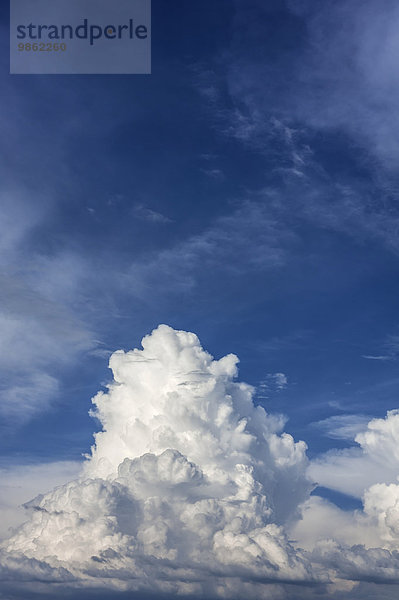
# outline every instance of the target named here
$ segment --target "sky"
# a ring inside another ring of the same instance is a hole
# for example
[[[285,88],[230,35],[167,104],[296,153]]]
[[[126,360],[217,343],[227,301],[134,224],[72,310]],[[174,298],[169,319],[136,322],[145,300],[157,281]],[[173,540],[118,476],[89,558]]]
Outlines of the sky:
[[[241,597],[283,600],[397,598],[399,581],[399,412],[399,303],[399,6],[394,0],[201,0],[152,0],[152,75],[9,75],[8,6],[1,6],[0,325],[0,600],[45,597],[131,599],[172,597],[234,600]]]

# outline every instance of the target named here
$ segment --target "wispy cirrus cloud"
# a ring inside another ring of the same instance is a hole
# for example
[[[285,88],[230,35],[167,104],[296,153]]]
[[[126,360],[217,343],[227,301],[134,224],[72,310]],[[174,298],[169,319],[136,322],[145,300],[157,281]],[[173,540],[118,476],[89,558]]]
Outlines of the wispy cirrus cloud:
[[[14,423],[24,422],[50,406],[57,397],[59,388],[58,377],[61,370],[83,352],[95,346],[93,334],[89,327],[72,311],[72,305],[77,299],[85,268],[79,259],[61,252],[51,256],[43,254],[37,250],[31,240],[32,234],[44,217],[44,208],[39,204],[35,212],[26,191],[8,192],[3,191],[5,199],[0,212],[0,229],[3,233],[0,276],[1,286],[0,333],[2,340],[0,352],[0,409],[3,419],[10,420]]]
[[[209,270],[222,273],[234,278],[244,272],[259,271],[275,269],[285,264],[298,240],[296,234],[275,216],[266,205],[258,202],[243,201],[229,213],[217,218],[198,234],[189,236],[167,248],[161,249],[146,256],[145,260],[133,262],[123,277],[124,285],[129,286],[133,295],[146,295],[150,289],[162,290],[166,286],[169,293],[183,289],[192,289],[197,285],[202,274]]]
[[[359,414],[343,414],[339,415],[335,415],[319,421],[311,423],[311,426],[318,428],[325,435],[333,439],[339,439],[349,441],[353,441],[358,433],[362,432],[366,429],[367,425],[371,418],[370,416]]]
[[[286,223],[295,215],[298,221],[319,229],[347,235],[360,245],[366,241],[379,243],[397,256],[399,252],[398,232],[399,224],[397,177],[395,171],[399,149],[397,142],[399,129],[394,92],[399,85],[395,56],[399,54],[397,35],[399,12],[395,3],[389,0],[378,6],[374,3],[357,1],[350,6],[340,2],[315,6],[309,2],[287,3],[291,18],[279,21],[275,5],[255,1],[250,4],[237,0],[232,40],[229,50],[213,69],[206,67],[197,69],[197,86],[209,103],[216,128],[226,136],[236,139],[248,149],[264,156],[268,172],[280,176],[280,204],[286,208],[279,215]],[[338,155],[344,149],[343,165],[337,171],[333,161],[326,164],[321,136],[330,136],[328,142]],[[272,51],[267,44],[274,27],[281,27],[281,40],[293,38],[292,46],[282,42],[278,52]],[[242,35],[243,22],[248,27],[246,36]],[[263,52],[253,52],[261,44]],[[275,181],[268,191],[275,189]]]
[[[393,357],[390,355],[362,355],[362,358],[370,360],[382,361],[386,361],[393,360]]]
[[[275,5],[266,6],[260,2],[252,2],[250,6],[242,0],[236,0],[236,34],[227,60],[228,80],[232,96],[239,100],[249,116],[247,120],[265,124],[267,111],[279,118],[287,119],[313,129],[333,132],[339,130],[352,137],[369,154],[389,168],[394,167],[399,151],[397,140],[398,122],[395,99],[399,83],[397,67],[399,47],[397,35],[399,16],[397,4],[391,0],[385,0],[378,5],[371,1],[363,2],[357,0],[349,5],[343,2],[328,2],[316,5],[308,1],[286,3],[291,18],[278,22],[281,38],[290,36],[294,41],[293,45],[282,43],[278,52],[254,55],[252,49],[260,39],[268,49],[268,35],[276,24],[273,13]],[[242,37],[243,22],[247,25],[250,36]],[[244,130],[252,137],[250,126],[244,124]],[[258,124],[254,126],[255,134],[261,129]]]
[[[362,359],[363,358],[371,360],[384,361],[394,361],[398,360],[399,356],[399,335],[395,334],[388,334],[381,345],[382,350],[386,352],[383,354],[368,354],[362,355]]]
[[[142,204],[137,204],[132,208],[132,213],[135,218],[154,223],[161,223],[165,224],[173,222],[170,218],[164,215],[159,212],[154,210],[149,207]]]

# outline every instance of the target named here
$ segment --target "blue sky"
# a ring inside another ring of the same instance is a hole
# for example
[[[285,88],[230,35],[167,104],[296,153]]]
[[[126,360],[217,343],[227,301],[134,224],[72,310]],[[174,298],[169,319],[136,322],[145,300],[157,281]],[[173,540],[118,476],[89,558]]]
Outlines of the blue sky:
[[[335,116],[345,122],[313,123],[341,110],[328,95],[328,86],[345,86],[345,73],[319,73],[326,58],[312,55],[307,24],[334,11],[331,3],[318,15],[296,14],[282,3],[203,3],[197,7],[174,1],[168,5],[153,3],[153,74],[149,76],[6,76],[6,58],[3,65],[3,153],[2,160],[4,272],[3,299],[9,338],[18,356],[5,350],[3,384],[5,392],[35,379],[48,390],[48,398],[24,397],[4,417],[2,442],[4,459],[77,458],[89,445],[93,422],[86,416],[91,394],[108,378],[106,352],[136,346],[143,335],[161,322],[196,332],[215,357],[232,350],[240,356],[240,377],[256,386],[270,373],[285,372],[289,383],[283,391],[270,390],[265,406],[289,416],[289,430],[307,441],[311,454],[334,444],[310,424],[333,415],[364,414],[378,417],[395,406],[399,379],[397,372],[397,229],[398,218],[396,176],[384,154],[369,142],[375,127],[355,133],[351,114]],[[362,94],[349,89],[338,98],[348,112]],[[374,117],[382,129],[391,115],[377,106]],[[367,111],[367,96],[356,112]],[[387,132],[387,145],[395,142],[393,133]],[[295,72],[299,61],[304,75]],[[312,100],[317,116],[310,114]]]
[[[195,333],[216,359],[232,351],[240,357],[240,379],[256,386],[256,401],[269,411],[287,416],[286,431],[307,443],[310,460],[330,450],[357,447],[353,436],[370,421],[397,407],[399,341],[398,298],[399,284],[399,125],[397,105],[399,86],[399,14],[396,2],[339,2],[227,0],[193,2],[152,0],[152,76],[13,76],[8,74],[7,14],[3,14],[1,117],[1,306],[1,466],[6,469],[80,459],[90,448],[96,424],[88,414],[91,398],[111,377],[107,364],[112,351],[137,347],[142,337],[161,323]],[[359,501],[327,487],[315,491],[349,509]]]

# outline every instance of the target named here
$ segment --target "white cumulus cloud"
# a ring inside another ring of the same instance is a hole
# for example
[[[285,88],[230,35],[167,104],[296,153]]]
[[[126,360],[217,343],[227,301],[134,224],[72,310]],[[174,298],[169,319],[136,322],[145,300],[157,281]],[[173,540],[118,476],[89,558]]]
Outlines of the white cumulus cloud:
[[[358,446],[338,451],[334,450],[330,451],[313,461],[308,469],[312,479],[321,485],[355,497],[361,498],[366,490],[375,483],[396,483],[399,473],[399,411],[391,410],[384,419],[371,419],[355,437]]]
[[[306,445],[281,432],[282,421],[268,416],[263,408],[252,403],[252,386],[235,381],[237,356],[229,355],[217,360],[203,350],[196,335],[162,326],[143,339],[143,350],[116,351],[109,360],[114,379],[105,393],[101,392],[93,399],[94,413],[102,425],[80,478],[35,499],[26,505],[31,517],[4,545],[9,560],[36,560],[55,569],[61,568],[89,586],[91,579],[106,579],[109,588],[176,593],[208,593],[212,596],[230,595],[228,580],[238,578],[238,586],[254,579],[252,595],[256,595],[256,579],[279,582],[312,580],[309,562],[288,541],[282,525],[297,517],[298,505],[306,499],[312,486],[306,475]]]
[[[81,472],[70,471],[77,478],[25,503],[29,518],[0,545],[0,581],[12,598],[23,598],[26,591],[47,594],[56,587],[66,593],[79,592],[79,599],[96,589],[113,595],[128,591],[131,598],[141,598],[143,593],[163,597],[173,596],[234,599],[241,596],[264,599],[357,598],[370,596],[370,585],[399,583],[399,497],[398,470],[399,411],[390,411],[385,419],[372,419],[356,437],[358,449],[324,457],[308,466],[305,442],[295,442],[291,435],[282,431],[285,419],[268,414],[253,402],[255,388],[236,380],[238,358],[231,354],[216,360],[202,348],[196,335],[162,325],[142,340],[142,349],[116,352],[109,358],[114,380],[93,398],[93,414],[102,425]],[[363,497],[363,510],[344,511],[325,499],[309,495],[320,475],[324,486],[340,489],[334,482],[341,479],[341,490]],[[284,381],[277,372],[276,383]],[[22,593],[15,596],[15,584]]]

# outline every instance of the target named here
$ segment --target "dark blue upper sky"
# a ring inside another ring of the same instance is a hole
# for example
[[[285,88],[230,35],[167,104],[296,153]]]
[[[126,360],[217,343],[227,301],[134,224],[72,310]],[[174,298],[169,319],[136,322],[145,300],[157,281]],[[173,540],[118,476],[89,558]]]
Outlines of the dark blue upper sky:
[[[399,336],[397,302],[399,283],[398,120],[396,94],[399,83],[397,64],[387,62],[373,34],[368,2],[297,2],[153,0],[153,73],[148,76],[17,76],[8,74],[7,14],[3,15],[1,117],[1,314],[2,461],[19,463],[79,458],[90,447],[94,424],[88,415],[91,397],[109,377],[106,358],[112,350],[137,346],[143,336],[160,323],[196,332],[205,346],[216,358],[233,351],[240,357],[240,378],[258,387],[258,403],[288,417],[287,431],[309,443],[309,455],[354,443],[336,429],[339,422],[361,423],[364,416],[382,416],[397,405]],[[383,10],[394,6],[384,0],[378,25],[390,34]],[[336,415],[335,428],[315,423]],[[284,373],[288,382],[279,386],[275,373]]]

